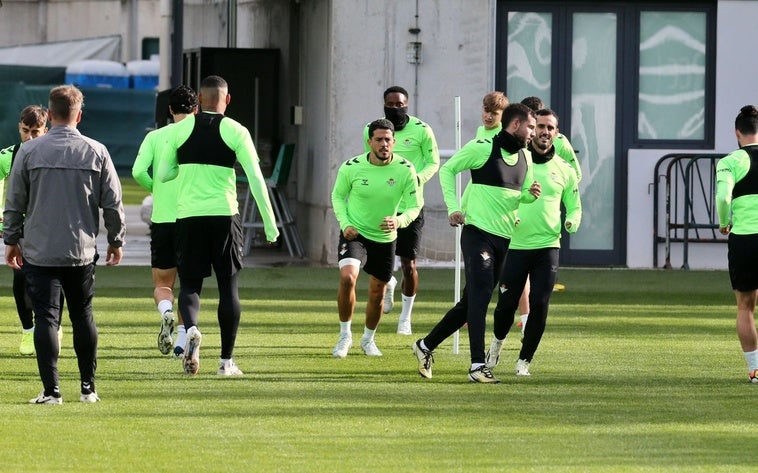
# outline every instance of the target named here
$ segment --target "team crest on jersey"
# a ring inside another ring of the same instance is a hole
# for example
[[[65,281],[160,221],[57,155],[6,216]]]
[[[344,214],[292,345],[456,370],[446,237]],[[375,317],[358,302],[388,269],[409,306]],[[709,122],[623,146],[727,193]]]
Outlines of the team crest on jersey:
[[[555,172],[551,172],[550,177],[550,178],[552,181],[556,181],[558,180],[558,176]]]
[[[368,180],[367,178],[363,178],[362,180],[361,178],[361,185],[366,186],[368,186]]]
[[[394,178],[390,178],[389,180],[388,178],[387,184],[391,187],[395,185],[396,184],[396,180],[395,182]]]
[[[410,146],[412,144],[412,140],[410,138],[406,138],[403,143],[404,143],[405,146]]]

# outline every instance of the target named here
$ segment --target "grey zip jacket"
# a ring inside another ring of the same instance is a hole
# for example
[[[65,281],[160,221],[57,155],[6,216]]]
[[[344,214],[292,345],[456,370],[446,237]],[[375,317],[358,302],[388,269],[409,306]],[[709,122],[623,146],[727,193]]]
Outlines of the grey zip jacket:
[[[83,135],[74,126],[54,126],[47,134],[26,143],[19,150],[12,166],[6,193],[6,203],[3,215],[4,223],[3,238],[6,245],[20,244],[24,260],[34,265],[47,267],[84,266],[96,261],[97,249],[96,240],[100,227],[99,216],[101,207],[109,245],[117,249],[124,244],[125,225],[121,185],[111,158],[104,145]]]

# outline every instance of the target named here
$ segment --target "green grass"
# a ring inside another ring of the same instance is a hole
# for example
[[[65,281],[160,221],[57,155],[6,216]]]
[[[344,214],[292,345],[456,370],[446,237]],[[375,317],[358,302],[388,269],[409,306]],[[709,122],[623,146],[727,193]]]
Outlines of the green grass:
[[[97,389],[103,401],[92,406],[78,403],[78,377],[69,321],[64,320],[64,342],[60,365],[63,406],[32,406],[24,403],[40,391],[36,363],[17,354],[20,330],[11,295],[9,270],[0,290],[0,419],[0,471],[293,471],[400,471],[423,472],[537,471],[578,472],[637,471],[754,471],[758,388],[746,382],[746,367],[734,330],[734,302],[725,272],[562,270],[559,279],[568,289],[553,295],[547,331],[532,364],[532,376],[524,379],[511,375],[519,346],[518,336],[508,338],[497,374],[503,381],[502,385],[473,385],[467,382],[468,356],[467,335],[461,333],[461,355],[452,354],[450,340],[436,350],[433,380],[420,379],[409,347],[413,339],[394,334],[398,311],[386,316],[376,338],[384,357],[369,360],[355,346],[345,361],[330,356],[338,333],[335,298],[338,274],[335,268],[254,268],[243,271],[241,281],[243,315],[234,358],[247,376],[240,379],[218,379],[215,375],[219,346],[214,283],[207,279],[200,322],[204,335],[200,373],[192,378],[182,375],[180,363],[160,355],[155,344],[159,318],[152,302],[149,268],[99,267],[95,307],[100,336]],[[414,331],[419,337],[429,331],[451,304],[453,275],[451,269],[424,270],[414,313]],[[367,279],[361,275],[353,333],[356,339],[362,326]]]

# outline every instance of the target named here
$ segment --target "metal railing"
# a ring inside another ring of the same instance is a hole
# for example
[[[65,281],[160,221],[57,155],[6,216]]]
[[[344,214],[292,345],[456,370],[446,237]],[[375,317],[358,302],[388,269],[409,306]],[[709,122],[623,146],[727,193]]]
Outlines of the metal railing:
[[[716,163],[725,154],[683,154],[676,153],[665,155],[658,160],[654,169],[653,266],[658,268],[658,259],[659,245],[664,244],[665,260],[663,268],[671,270],[671,243],[682,243],[683,261],[682,269],[689,270],[689,243],[726,243],[726,239],[718,232],[718,219],[715,203],[716,186],[715,173]],[[662,236],[659,231],[660,181],[664,180],[665,212]],[[665,166],[665,174],[660,170]]]

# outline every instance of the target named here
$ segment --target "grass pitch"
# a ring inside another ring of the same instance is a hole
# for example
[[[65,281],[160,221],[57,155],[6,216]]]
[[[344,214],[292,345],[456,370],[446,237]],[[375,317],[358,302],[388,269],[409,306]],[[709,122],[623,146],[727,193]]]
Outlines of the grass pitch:
[[[452,303],[453,271],[448,269],[422,269],[411,337],[395,335],[398,310],[385,316],[376,336],[383,358],[364,357],[357,343],[362,327],[367,278],[361,274],[353,331],[356,342],[346,360],[333,359],[330,353],[339,333],[336,312],[336,268],[257,268],[244,270],[241,277],[242,319],[234,359],[246,375],[238,380],[215,377],[219,352],[215,283],[209,278],[202,296],[200,328],[204,335],[199,375],[186,377],[180,363],[160,354],[155,344],[160,320],[152,302],[150,268],[99,267],[95,312],[100,334],[97,386],[102,402],[90,406],[78,402],[78,377],[69,321],[64,317],[64,340],[60,365],[63,406],[36,406],[25,404],[41,390],[35,360],[18,354],[20,328],[12,300],[10,269],[0,284],[0,470],[9,472],[150,471],[302,471],[436,472],[512,471],[589,472],[626,471],[755,471],[758,386],[747,384],[747,369],[734,331],[735,304],[726,272],[591,270],[561,269],[559,280],[567,289],[553,295],[546,334],[532,364],[532,377],[518,379],[512,374],[520,343],[517,332],[508,338],[496,374],[503,382],[498,385],[475,385],[465,381],[469,362],[467,335],[462,331],[460,353],[454,356],[450,340],[436,350],[433,380],[419,378],[410,343],[430,330]]]

